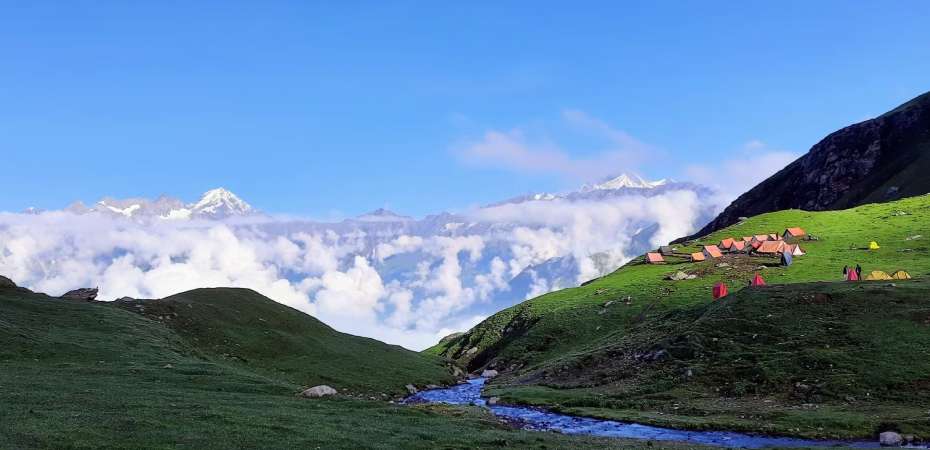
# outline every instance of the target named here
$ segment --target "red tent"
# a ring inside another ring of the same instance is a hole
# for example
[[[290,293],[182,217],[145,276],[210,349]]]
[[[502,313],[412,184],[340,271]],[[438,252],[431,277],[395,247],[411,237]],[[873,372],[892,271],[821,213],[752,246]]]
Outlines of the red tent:
[[[848,270],[847,275],[847,281],[859,281],[859,277],[858,274],[854,268],[852,268]]]
[[[751,282],[751,285],[756,286],[765,286],[766,284],[762,277],[758,274],[755,274],[755,275]]]
[[[713,288],[713,298],[718,299],[727,296],[728,292],[726,284],[721,283],[717,283]]]

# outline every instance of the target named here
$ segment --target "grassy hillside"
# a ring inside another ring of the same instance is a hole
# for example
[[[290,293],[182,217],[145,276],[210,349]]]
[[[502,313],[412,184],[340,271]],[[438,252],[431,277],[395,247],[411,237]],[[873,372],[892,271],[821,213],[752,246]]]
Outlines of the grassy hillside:
[[[202,354],[228,364],[237,365],[273,378],[307,386],[325,384],[358,392],[397,395],[405,392],[404,385],[409,383],[420,386],[454,382],[451,371],[440,358],[432,356],[424,357],[414,352],[371,339],[340,333],[312,317],[246,289],[217,288],[194,290],[158,300],[139,300],[114,304],[168,326]]]
[[[737,256],[701,263],[678,262],[665,265],[648,265],[636,260],[610,275],[586,285],[541,296],[496,314],[459,338],[438,345],[427,352],[455,358],[473,370],[489,366],[505,372],[495,392],[510,400],[553,405],[604,405],[615,414],[598,411],[598,415],[625,416],[641,409],[669,410],[648,421],[699,427],[733,427],[770,430],[793,434],[863,436],[891,416],[858,403],[838,406],[840,413],[855,415],[848,426],[825,422],[810,429],[799,419],[767,424],[757,420],[737,421],[742,407],[753,409],[763,396],[778,396],[786,409],[810,404],[846,402],[846,393],[884,405],[907,406],[906,396],[919,405],[918,387],[930,381],[930,367],[908,362],[923,357],[930,331],[922,316],[930,306],[930,291],[922,281],[896,282],[897,288],[878,289],[889,282],[828,285],[804,284],[842,279],[842,266],[860,263],[865,271],[907,269],[916,279],[930,274],[930,195],[884,204],[868,205],[849,210],[812,213],[794,210],[760,215],[679,248],[684,253],[726,237],[778,232],[789,226],[801,226],[819,240],[800,242],[806,253],[789,268],[778,267],[776,259]],[[788,366],[783,360],[772,365],[785,367],[784,376],[753,372],[760,362],[751,357],[766,358],[760,347],[735,357],[725,353],[699,353],[719,372],[728,375],[715,377],[696,366],[688,379],[655,376],[665,370],[678,371],[695,362],[669,350],[656,357],[663,343],[685,339],[684,347],[705,345],[702,341],[690,344],[682,331],[707,313],[706,308],[745,301],[762,309],[735,309],[734,324],[753,324],[744,328],[725,327],[726,319],[712,326],[728,333],[717,338],[744,340],[773,330],[761,326],[781,317],[778,330],[792,330],[798,337],[791,347],[777,350],[798,357],[809,352],[823,358],[813,367],[818,374],[831,364],[844,368],[852,388],[845,390],[833,387],[818,396],[803,399],[792,395],[789,388],[813,375],[792,369],[806,360],[800,359]],[[813,295],[821,288],[831,300],[823,306],[831,323],[811,319],[809,308],[779,301],[780,288],[797,296]],[[738,293],[718,303],[711,299],[711,285],[722,280]],[[829,332],[813,340],[825,327],[836,329],[844,325],[875,340],[850,341],[845,333]],[[768,289],[743,289],[756,271],[774,286]],[[685,409],[682,399],[697,399],[706,396],[716,407]],[[696,280],[670,281],[666,276],[680,270],[697,276]],[[635,365],[625,359],[634,348],[646,356]],[[834,349],[858,347],[865,352],[853,358]],[[930,426],[925,416],[913,425],[930,437]],[[719,384],[729,376],[739,382],[743,370],[747,372],[744,384]],[[633,391],[649,396],[651,402],[640,403],[630,396]],[[851,305],[870,300],[881,304],[866,304],[847,317]],[[873,382],[869,362],[879,367],[882,375]],[[881,250],[865,250],[872,239],[879,242]],[[796,413],[796,417],[813,418],[817,413]],[[890,395],[896,388],[905,393],[904,398]],[[898,338],[901,333],[912,333],[914,340]],[[670,420],[671,411],[681,416],[679,420]],[[903,387],[889,380],[914,384]]]
[[[289,379],[318,375],[300,375],[301,364],[270,348],[268,358],[256,358],[257,345],[308,345],[312,338],[299,330],[284,328],[276,338],[263,337],[253,332],[245,315],[261,312],[261,320],[317,327],[319,343],[330,344],[341,338],[360,351],[368,343],[373,351],[362,351],[372,360],[387,352],[396,352],[385,365],[374,362],[353,369],[345,360],[329,363],[329,369],[340,369],[339,382],[390,391],[399,379],[390,373],[370,374],[370,369],[390,370],[395,359],[415,367],[433,367],[430,358],[417,363],[417,355],[380,344],[336,334],[314,322],[294,316],[297,312],[267,303],[250,292],[238,290],[194,291],[157,305],[162,308],[176,307],[179,323],[204,313],[200,318],[211,325],[202,330],[176,333],[177,328],[109,304],[66,301],[0,285],[0,449],[93,449],[382,448],[466,448],[510,446],[521,448],[647,448],[647,443],[582,438],[510,430],[479,410],[467,408],[411,407],[348,396],[311,400],[295,396],[303,386]],[[307,373],[317,373],[319,362],[306,360],[316,353],[306,350],[297,355],[298,360],[307,363]],[[233,306],[238,315],[225,314],[218,305]],[[283,377],[272,376],[271,366],[282,366]],[[380,387],[376,375],[384,376]],[[181,308],[193,310],[184,315]],[[227,330],[213,328],[222,324]]]

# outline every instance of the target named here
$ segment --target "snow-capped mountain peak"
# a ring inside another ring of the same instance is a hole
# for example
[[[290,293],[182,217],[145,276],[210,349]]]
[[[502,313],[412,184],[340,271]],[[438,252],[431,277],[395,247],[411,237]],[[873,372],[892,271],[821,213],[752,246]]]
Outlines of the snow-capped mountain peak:
[[[193,214],[198,215],[202,215],[214,218],[249,214],[254,210],[251,206],[231,192],[223,188],[219,188],[206,191],[198,202],[189,207]]]
[[[379,222],[400,222],[413,220],[412,217],[400,215],[394,212],[384,208],[378,208],[378,209],[362,215],[355,218],[356,221]]]
[[[613,190],[626,188],[639,189],[652,189],[666,184],[668,181],[664,179],[652,182],[646,180],[634,174],[632,175],[624,173],[618,176],[593,185],[586,185],[582,187],[582,192],[587,192],[601,190]]]

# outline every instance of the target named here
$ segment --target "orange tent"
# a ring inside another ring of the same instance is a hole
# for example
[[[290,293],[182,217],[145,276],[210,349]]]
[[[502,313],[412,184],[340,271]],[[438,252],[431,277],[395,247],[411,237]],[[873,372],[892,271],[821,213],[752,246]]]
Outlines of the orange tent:
[[[756,286],[765,286],[766,284],[762,277],[758,274],[755,274],[755,275],[751,282],[751,285]]]
[[[859,277],[855,269],[849,269],[847,273],[847,281],[859,281]]]
[[[706,259],[704,254],[700,252],[696,252],[698,253],[692,253],[690,257],[692,262],[696,262],[705,261]]]
[[[666,262],[660,253],[648,252],[646,255],[646,262],[650,264],[661,264]]]
[[[727,286],[723,283],[717,283],[713,288],[713,299],[719,299],[725,297],[728,293]]]

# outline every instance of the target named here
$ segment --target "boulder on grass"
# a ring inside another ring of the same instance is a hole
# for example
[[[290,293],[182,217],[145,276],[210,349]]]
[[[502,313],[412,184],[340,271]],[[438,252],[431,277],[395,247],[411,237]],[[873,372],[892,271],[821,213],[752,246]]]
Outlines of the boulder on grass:
[[[891,431],[887,431],[879,434],[879,442],[881,446],[886,447],[897,447],[901,446],[903,442],[903,438],[899,433]]]
[[[497,370],[489,369],[488,370],[484,370],[481,375],[481,377],[488,378],[493,378],[498,376],[499,374]]]
[[[336,395],[338,392],[333,388],[327,385],[319,385],[310,388],[302,392],[301,395],[308,398],[318,398],[328,396]]]
[[[406,384],[405,387],[409,394],[412,395],[417,393],[418,392],[417,388],[414,385],[410,384]]]

